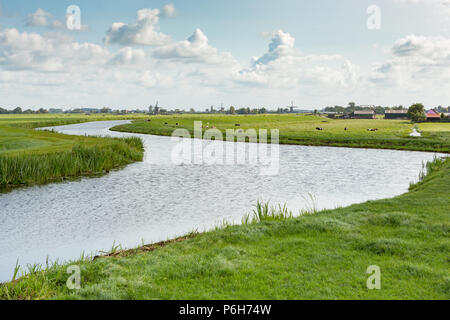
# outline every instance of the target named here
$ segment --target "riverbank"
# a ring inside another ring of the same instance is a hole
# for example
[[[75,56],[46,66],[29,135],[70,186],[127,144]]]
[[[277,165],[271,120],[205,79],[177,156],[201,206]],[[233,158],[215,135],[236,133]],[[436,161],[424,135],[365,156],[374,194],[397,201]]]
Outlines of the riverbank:
[[[365,203],[292,218],[287,214],[276,219],[262,215],[262,221],[251,222],[247,219],[242,226],[225,226],[214,231],[201,234],[191,234],[177,241],[121,252],[114,247],[109,257],[82,260],[69,264],[44,267],[44,272],[37,266],[30,267],[30,275],[0,287],[0,298],[5,299],[450,299],[450,281],[448,269],[450,219],[449,215],[450,159],[434,161],[428,168],[428,175],[422,177],[422,181],[411,187],[409,192],[396,198]],[[68,265],[78,265],[81,269],[81,290],[69,290],[66,285]],[[373,264],[381,268],[381,290],[368,290],[366,286],[368,275],[365,270]]]
[[[414,126],[410,121],[377,119],[373,120],[337,120],[311,115],[225,115],[177,115],[175,116],[154,116],[149,119],[135,121],[131,124],[121,125],[111,129],[115,131],[167,136],[171,136],[174,130],[182,128],[187,129],[193,137],[194,129],[194,121],[203,121],[203,132],[213,127],[219,130],[225,135],[227,129],[240,129],[244,130],[251,129],[267,129],[270,135],[270,129],[280,129],[280,144],[315,146],[327,146],[357,148],[390,149],[399,150],[420,151],[450,153],[450,123],[422,123],[417,125],[421,133],[422,137],[411,137]],[[368,131],[368,129],[379,129],[375,131]]]
[[[17,116],[16,115],[0,116],[0,191],[8,191],[17,187],[43,184],[77,178],[83,176],[95,176],[134,162],[143,160],[143,143],[137,138],[107,138],[63,135],[54,132],[32,130],[41,127],[75,124],[92,121],[109,120],[135,119],[139,117],[109,116],[59,115],[37,115]]]

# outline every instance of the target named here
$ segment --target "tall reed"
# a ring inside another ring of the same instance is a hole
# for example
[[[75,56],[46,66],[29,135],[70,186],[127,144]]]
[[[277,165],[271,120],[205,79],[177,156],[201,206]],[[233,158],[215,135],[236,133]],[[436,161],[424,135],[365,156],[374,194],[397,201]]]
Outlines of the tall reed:
[[[127,138],[106,138],[99,144],[93,145],[89,145],[82,143],[75,144],[71,150],[61,152],[42,154],[25,153],[10,155],[0,155],[0,189],[6,189],[12,187],[23,185],[43,184],[46,183],[84,175],[94,175],[103,173],[124,165],[137,161],[141,161],[143,157],[143,142],[138,138],[131,137]]]
[[[287,208],[286,204],[283,206],[280,205],[276,206],[270,206],[270,202],[266,202],[256,201],[258,202],[254,205],[254,209],[252,213],[247,215],[243,217],[242,222],[245,225],[253,223],[257,223],[265,221],[276,221],[285,220],[293,218],[293,213]]]

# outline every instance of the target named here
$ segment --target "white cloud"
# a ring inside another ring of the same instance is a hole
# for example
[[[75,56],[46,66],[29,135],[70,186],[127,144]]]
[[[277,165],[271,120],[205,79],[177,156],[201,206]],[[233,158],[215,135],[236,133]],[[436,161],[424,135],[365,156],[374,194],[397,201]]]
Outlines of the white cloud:
[[[375,81],[390,80],[391,82],[401,77],[405,82],[408,79],[413,80],[417,83],[425,79],[437,78],[435,79],[447,79],[450,75],[450,39],[442,37],[429,37],[409,35],[396,41],[392,47],[391,52],[391,57],[387,62],[377,66],[372,74],[371,79]]]
[[[162,12],[163,10],[163,15],[166,17],[174,17],[175,15],[176,10],[174,5],[172,4],[168,4],[164,6]]]
[[[269,45],[269,50],[266,54],[259,58],[254,61],[254,64],[266,64],[277,59],[285,56],[289,56],[294,54],[295,39],[288,33],[284,33],[281,29],[274,34],[270,44]]]
[[[412,35],[407,36],[395,42],[392,48],[392,52],[395,56],[406,57],[412,57],[421,58],[432,62],[441,63],[443,62],[450,63],[450,39],[442,37],[428,37]]]
[[[45,37],[35,33],[20,32],[15,29],[0,30],[0,64],[4,69],[11,70],[32,70],[44,72],[61,72],[68,71],[72,68],[76,68],[82,65],[92,65],[104,62],[109,54],[108,50],[96,44],[72,42],[72,40],[59,34],[49,34]]]
[[[382,63],[375,65],[372,71],[368,76],[369,80],[374,88],[384,88],[386,94],[404,95],[417,100],[423,100],[425,95],[439,93],[439,99],[448,99],[450,91],[450,39],[442,37],[429,37],[409,35],[396,41],[391,48],[391,54],[388,60]]]
[[[267,88],[294,89],[302,90],[308,88],[309,92],[315,91],[329,92],[333,89],[337,89],[350,88],[356,84],[358,80],[358,68],[348,60],[339,55],[303,55],[295,47],[295,40],[290,34],[281,30],[276,32],[270,42],[268,52],[262,56],[254,58],[251,67],[242,69],[234,75],[235,81],[255,86],[263,86]]]
[[[109,63],[113,65],[142,65],[145,61],[146,56],[144,50],[140,49],[134,49],[131,47],[127,47],[120,49],[111,59]]]
[[[170,40],[170,36],[158,31],[158,26],[161,13],[159,9],[142,9],[137,11],[136,24],[127,24],[120,22],[113,23],[111,27],[107,32],[105,39],[105,43],[110,44],[118,44],[124,46],[140,45],[157,46],[167,44]]]
[[[160,47],[154,50],[153,56],[160,59],[166,59],[177,60],[190,63],[194,62],[201,63],[224,64],[234,64],[235,62],[233,57],[228,53],[219,53],[218,50],[210,45],[207,37],[200,29],[196,29],[194,33],[186,40]]]
[[[34,26],[47,27],[49,24],[51,19],[53,19],[53,16],[49,13],[39,8],[35,13],[29,14],[26,21],[26,25],[29,26]]]
[[[51,14],[42,9],[38,8],[37,11],[28,15],[25,24],[28,27],[45,27],[53,29],[60,29],[65,27],[65,24],[61,21],[57,19]]]

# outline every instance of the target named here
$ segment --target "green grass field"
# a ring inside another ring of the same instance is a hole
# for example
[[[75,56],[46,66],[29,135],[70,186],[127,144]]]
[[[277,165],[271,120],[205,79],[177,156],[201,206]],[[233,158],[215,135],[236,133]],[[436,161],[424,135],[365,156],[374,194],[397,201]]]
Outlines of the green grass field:
[[[59,181],[66,179],[89,175],[97,175],[130,163],[141,160],[143,156],[143,146],[139,139],[118,139],[64,135],[52,132],[33,130],[34,128],[79,123],[90,121],[130,119],[136,119],[143,116],[133,116],[129,117],[100,115],[96,116],[76,115],[0,115],[0,191],[10,190],[15,187]]]
[[[419,138],[414,138],[409,136],[415,126],[410,121],[400,120],[386,120],[382,119],[370,120],[336,120],[310,115],[251,115],[247,116],[213,115],[180,115],[176,116],[158,116],[152,117],[150,122],[146,120],[138,120],[131,124],[117,126],[113,130],[119,131],[170,136],[176,128],[187,128],[193,136],[194,121],[202,121],[205,132],[206,126],[215,127],[225,133],[226,129],[269,129],[280,129],[280,143],[285,144],[369,148],[408,150],[450,153],[450,123],[425,123],[417,125],[423,136]],[[379,129],[375,132],[368,132],[368,128]],[[324,131],[316,131],[319,126]],[[237,123],[241,127],[236,127]]]
[[[325,211],[296,218],[263,216],[262,221],[250,222],[240,226],[228,226],[203,234],[192,234],[176,241],[123,252],[113,251],[110,256],[93,260],[85,259],[69,264],[48,266],[42,269],[38,266],[30,267],[30,274],[14,282],[0,286],[0,299],[450,299],[449,259],[450,255],[450,221],[449,217],[450,159],[433,162],[429,167],[429,174],[406,194],[392,199],[369,202],[348,207]],[[78,265],[81,269],[81,290],[70,290],[65,286],[68,276],[66,270],[69,265]],[[369,276],[366,272],[367,268],[374,265],[381,268],[381,290],[369,290],[365,284]]]

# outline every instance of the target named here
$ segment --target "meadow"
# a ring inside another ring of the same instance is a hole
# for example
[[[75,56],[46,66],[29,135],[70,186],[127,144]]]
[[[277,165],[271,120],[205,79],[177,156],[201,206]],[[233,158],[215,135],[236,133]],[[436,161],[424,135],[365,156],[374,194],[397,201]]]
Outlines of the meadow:
[[[71,263],[28,266],[28,275],[0,286],[0,299],[450,299],[449,259],[450,251],[450,222],[449,218],[450,158],[428,164],[427,175],[421,175],[421,182],[411,186],[409,193],[392,199],[374,201],[321,212],[303,212],[302,216],[294,218],[285,207],[271,208],[261,203],[253,213],[243,218],[243,225],[237,226],[224,224],[211,232],[199,234],[194,232],[179,239],[125,251],[113,246],[109,255],[93,259],[85,257]],[[68,265],[80,266],[81,273],[81,290],[69,290],[66,285]],[[369,266],[378,266],[381,270],[381,290],[368,290],[366,283],[369,276],[366,272]]]
[[[90,121],[130,119],[136,119],[140,116],[133,116],[129,117],[100,115],[95,116],[79,115],[0,115],[0,191],[8,191],[15,187],[42,184],[76,178],[81,176],[98,175],[133,162],[142,160],[143,154],[143,146],[140,139],[134,138],[119,139],[63,135],[54,132],[33,130],[34,128],[79,123]]]
[[[386,120],[382,119],[366,120],[336,120],[313,115],[234,115],[203,115],[194,115],[155,116],[145,120],[137,120],[132,123],[115,127],[111,130],[137,133],[170,136],[175,129],[184,128],[190,131],[193,136],[194,121],[202,121],[204,130],[214,127],[224,133],[228,129],[258,129],[276,129],[280,129],[280,144],[286,144],[320,146],[327,146],[365,148],[388,149],[437,152],[450,153],[450,123],[423,123],[416,125],[423,136],[419,138],[409,137],[415,125],[405,120]],[[376,131],[368,131],[368,129],[379,129]],[[324,129],[319,131],[317,128]]]

